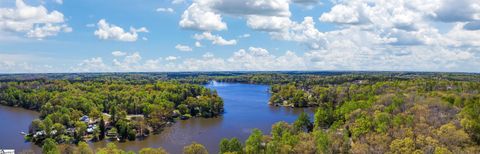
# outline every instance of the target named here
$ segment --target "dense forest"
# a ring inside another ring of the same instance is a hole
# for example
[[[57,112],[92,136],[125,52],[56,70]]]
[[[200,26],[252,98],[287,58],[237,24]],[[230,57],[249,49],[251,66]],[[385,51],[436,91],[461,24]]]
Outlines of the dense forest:
[[[269,104],[273,105],[293,107],[313,107],[318,108],[312,120],[305,114],[300,115],[294,123],[279,122],[273,125],[270,134],[264,134],[259,130],[254,130],[251,135],[240,148],[237,141],[225,139],[220,142],[220,153],[349,153],[434,153],[438,154],[447,153],[480,153],[480,78],[479,74],[445,73],[397,73],[380,72],[376,73],[362,73],[318,75],[312,74],[256,74],[222,77],[215,77],[218,81],[270,84],[272,93]]]
[[[262,143],[267,143],[266,146],[259,147],[258,151],[269,153],[273,150],[277,153],[305,153],[305,150],[311,150],[307,153],[365,153],[480,153],[480,83],[475,81],[455,81],[440,79],[413,78],[408,80],[375,81],[365,80],[359,80],[337,84],[318,84],[292,83],[281,85],[273,85],[271,89],[272,95],[270,101],[271,105],[277,105],[295,107],[318,107],[314,118],[313,127],[306,125],[313,130],[299,133],[295,131],[295,125],[289,126],[283,123],[277,123],[272,128],[273,133],[269,135],[273,140],[263,138]],[[275,127],[282,127],[281,139],[275,141]],[[287,139],[283,138],[284,130],[288,130]],[[299,151],[294,151],[299,147],[305,147]],[[280,146],[267,146],[273,143]]]
[[[94,119],[103,120],[108,130],[114,130],[120,139],[127,140],[130,136],[140,136],[146,132],[161,128],[176,117],[204,116],[209,117],[221,114],[223,104],[217,93],[200,86],[212,80],[223,82],[235,82],[271,85],[271,97],[269,103],[276,106],[293,107],[312,107],[317,109],[314,118],[302,113],[294,123],[280,122],[273,125],[270,133],[266,134],[257,129],[253,130],[249,138],[243,142],[236,138],[224,139],[219,143],[220,153],[245,153],[249,154],[266,153],[270,154],[283,153],[433,153],[437,154],[450,153],[480,153],[480,74],[462,73],[378,72],[218,72],[214,73],[164,73],[154,74],[144,73],[122,74],[51,74],[34,76],[14,75],[8,77],[0,76],[0,100],[2,104],[27,108],[40,111],[42,120],[33,121],[30,133],[42,131],[47,132],[61,128],[79,130],[85,128],[79,121],[84,114]],[[93,152],[81,141],[110,132],[101,130],[77,139],[75,130],[69,141],[79,143],[77,146],[63,144],[67,135],[50,134],[44,142],[44,150],[64,153],[69,150],[74,151],[82,150]],[[194,143],[184,148],[184,153],[209,153],[201,144]],[[107,147],[94,150],[99,153],[127,153],[111,144]],[[162,149],[146,148],[137,153],[167,153]],[[137,122],[136,115],[142,115],[146,122]],[[150,129],[142,129],[144,124]]]
[[[126,81],[110,82],[91,81],[71,82],[64,80],[36,80],[32,81],[12,81],[0,83],[0,103],[4,105],[22,107],[28,109],[40,111],[40,119],[32,121],[26,139],[43,145],[45,139],[52,139],[58,143],[76,143],[90,140],[94,141],[101,140],[107,137],[111,139],[125,141],[147,136],[152,132],[158,132],[178,117],[184,119],[194,116],[209,117],[217,116],[223,112],[223,102],[216,92],[199,85],[185,84],[174,82],[158,82],[151,84],[145,84],[131,83]]]

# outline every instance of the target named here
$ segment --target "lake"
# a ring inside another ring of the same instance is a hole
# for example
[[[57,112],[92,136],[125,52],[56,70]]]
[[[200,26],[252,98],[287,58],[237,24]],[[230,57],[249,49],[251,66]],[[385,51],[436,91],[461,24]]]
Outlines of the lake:
[[[219,83],[213,82],[205,86],[217,91],[219,95],[224,101],[225,114],[216,118],[194,118],[186,120],[179,120],[171,126],[166,128],[159,135],[152,135],[142,140],[132,141],[120,143],[116,143],[119,148],[126,150],[130,150],[137,151],[142,148],[147,147],[162,147],[172,154],[181,153],[183,146],[190,144],[194,141],[203,144],[208,149],[210,153],[218,153],[218,144],[222,138],[238,137],[243,143],[248,137],[252,129],[258,128],[265,133],[270,133],[271,125],[279,121],[293,122],[301,112],[308,112],[311,116],[314,110],[310,108],[300,108],[276,107],[268,105],[269,96],[269,85],[239,84],[241,83]],[[35,146],[23,142],[23,139],[19,132],[28,130],[28,124],[39,114],[28,110],[12,108],[6,110],[2,106],[0,112],[1,117],[0,126],[15,124],[12,128],[4,129],[2,127],[1,138],[4,134],[17,140],[13,141],[0,141],[0,146],[12,145],[15,149],[35,148]],[[107,141],[91,143],[94,148],[103,147],[109,142]],[[22,120],[17,120],[19,115]]]
[[[39,147],[29,142],[25,142],[23,135],[20,134],[20,132],[28,132],[28,129],[31,122],[32,121],[39,116],[39,113],[37,112],[20,108],[11,107],[0,105],[0,149],[15,149],[17,153],[26,150],[33,150],[39,152],[41,151]]]

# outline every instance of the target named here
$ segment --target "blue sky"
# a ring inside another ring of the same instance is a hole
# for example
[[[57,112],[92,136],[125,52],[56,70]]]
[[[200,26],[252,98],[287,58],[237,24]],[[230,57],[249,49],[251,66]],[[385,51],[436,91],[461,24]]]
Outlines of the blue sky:
[[[120,72],[207,71],[325,70],[421,71],[480,72],[480,2],[473,0],[461,0],[452,5],[452,0],[434,0],[421,2],[412,0],[399,1],[363,0],[220,0],[103,0],[6,0],[0,2],[0,73],[59,72]]]

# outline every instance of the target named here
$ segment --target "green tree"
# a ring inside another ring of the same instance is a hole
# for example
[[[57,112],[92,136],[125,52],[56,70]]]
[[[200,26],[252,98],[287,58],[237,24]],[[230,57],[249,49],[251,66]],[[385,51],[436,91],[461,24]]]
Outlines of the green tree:
[[[477,144],[480,144],[480,116],[477,115],[480,115],[480,99],[475,100],[477,101],[471,101],[473,100],[466,101],[465,106],[462,110],[461,114],[464,118],[460,121],[465,130],[470,136]]]
[[[117,108],[116,106],[112,106],[109,111],[110,111],[110,116],[111,114],[110,120],[113,125],[116,124],[116,123],[118,119],[118,113]]]
[[[297,119],[293,124],[294,131],[297,132],[310,132],[312,130],[313,126],[307,113],[303,112],[302,112]]]
[[[53,124],[52,120],[48,117],[47,117],[43,120],[43,124],[45,128],[45,131],[47,138],[51,136],[52,134]]]
[[[60,154],[60,152],[58,148],[57,147],[57,143],[55,142],[56,141],[50,138],[48,138],[44,140],[44,143],[42,147],[42,153],[45,154]]]
[[[327,108],[319,107],[315,113],[314,118],[314,124],[315,128],[328,128],[333,122],[334,121],[333,116],[333,112],[331,108]]]
[[[273,139],[278,141],[282,138],[283,134],[288,133],[286,132],[292,133],[292,129],[290,125],[287,122],[281,121],[272,125],[271,136],[272,134]]]
[[[92,150],[86,142],[79,142],[78,147],[78,154],[93,154],[93,151]]]
[[[220,149],[220,152],[218,153],[227,153],[229,152],[234,153],[238,153],[238,154],[242,153],[242,145],[240,141],[236,138],[233,138],[229,140],[227,138],[223,138],[225,139],[222,139],[219,145]]]
[[[282,151],[282,146],[284,145],[281,145],[280,141],[272,140],[274,141],[271,141],[267,143],[265,153],[268,154],[274,154],[281,153]]]
[[[358,137],[363,134],[368,133],[371,129],[372,125],[372,121],[371,118],[366,117],[362,116],[364,117],[357,118],[353,124],[353,127],[352,125],[351,130],[353,137]]]
[[[128,134],[129,128],[127,121],[122,119],[123,120],[118,120],[116,124],[116,126],[118,129],[118,133],[120,137],[121,140],[124,141],[128,138]]]
[[[242,151],[243,147],[242,144],[238,139],[234,137],[235,138],[231,138],[229,142],[229,148],[230,152],[234,152],[238,154],[241,154],[243,150]]]
[[[400,154],[411,153],[415,151],[415,145],[414,141],[410,138],[405,138],[403,139],[397,139],[392,141],[390,145],[390,149],[391,153],[396,154]]]
[[[381,133],[383,133],[387,131],[389,127],[390,117],[390,115],[388,113],[376,111],[374,114],[374,119],[375,131]]]
[[[100,119],[99,126],[98,128],[100,129],[100,133],[99,138],[100,140],[104,139],[104,138],[106,134],[106,129],[105,122],[103,116],[101,116]]]
[[[257,129],[253,129],[253,130],[251,134],[248,138],[245,143],[245,152],[248,154],[257,154],[262,152],[263,151],[262,142],[262,134],[263,134],[261,130]]]
[[[313,134],[314,135],[317,148],[317,153],[329,153],[330,142],[327,134],[322,130],[316,130],[318,131],[314,131]]]
[[[76,142],[79,142],[84,140],[83,138],[85,135],[87,129],[87,125],[83,122],[77,121],[75,124],[75,138]]]
[[[166,154],[168,153],[164,150],[166,149],[160,148],[144,148],[140,150],[139,153],[140,154]]]
[[[94,128],[92,136],[93,136],[93,140],[96,141],[100,140],[100,136],[102,136],[100,134],[101,132],[99,127],[95,127],[97,128]]]
[[[201,144],[199,144],[195,142],[193,142],[193,143],[189,145],[184,147],[183,149],[183,153],[186,154],[208,154],[208,152],[205,147]]]
[[[55,123],[53,126],[53,132],[51,133],[55,132],[52,136],[55,140],[59,142],[63,142],[64,140],[62,138],[64,135],[66,131],[66,130],[65,126],[59,123]]]
[[[128,133],[128,140],[133,141],[136,139],[136,131],[129,126],[127,127]]]
[[[220,141],[219,146],[219,153],[222,154],[226,152],[229,152],[230,150],[229,144],[229,140],[226,138],[224,138]]]
[[[436,147],[434,153],[435,154],[453,154],[451,151],[446,148],[442,147]]]
[[[38,131],[44,130],[45,128],[45,126],[41,120],[37,119],[36,119],[32,121],[29,127],[29,133],[34,133]]]
[[[182,115],[189,114],[190,114],[190,112],[187,106],[188,105],[183,104],[179,104],[181,105],[177,105],[179,106],[177,107],[180,112]]]
[[[120,149],[118,149],[116,145],[114,143],[110,142],[111,143],[108,143],[106,147],[97,149],[97,154],[120,154],[124,153],[124,151]]]
[[[90,118],[95,119],[101,118],[102,117],[102,113],[97,109],[99,108],[93,108],[92,106],[92,108],[89,113],[90,114],[88,114]]]

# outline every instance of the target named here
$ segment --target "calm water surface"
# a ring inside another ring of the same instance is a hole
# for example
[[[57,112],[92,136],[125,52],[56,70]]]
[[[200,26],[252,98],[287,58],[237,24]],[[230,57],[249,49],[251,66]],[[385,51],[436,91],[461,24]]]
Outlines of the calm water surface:
[[[20,132],[28,132],[28,128],[32,120],[33,120],[39,116],[39,113],[34,111],[24,109],[5,106],[0,105],[0,149],[15,149],[17,153],[26,150],[33,150],[38,152],[41,151],[39,147],[24,140],[23,135],[20,134]]]
[[[205,86],[217,91],[224,101],[225,114],[216,118],[194,118],[187,120],[182,120],[178,121],[170,127],[165,128],[159,135],[152,135],[143,140],[132,141],[121,143],[117,143],[117,147],[127,150],[137,151],[142,148],[147,147],[162,147],[172,154],[181,153],[183,146],[190,144],[193,140],[206,146],[210,153],[218,153],[218,144],[222,138],[227,138],[236,137],[243,141],[247,139],[250,133],[253,128],[258,128],[265,133],[269,133],[273,123],[280,121],[293,122],[300,113],[305,111],[312,114],[314,109],[295,109],[283,107],[274,107],[267,104],[270,96],[269,91],[269,86],[265,85],[241,84],[233,83],[212,83]],[[0,146],[6,146],[10,145],[15,148],[29,149],[39,148],[24,142],[22,137],[19,133],[20,130],[26,131],[30,123],[38,114],[30,111],[24,110],[0,107],[0,125],[9,127],[6,129],[1,128],[0,139],[5,134],[8,138],[15,138],[15,141],[5,140],[0,141]],[[103,141],[90,144],[95,148],[104,147],[107,143],[107,141]],[[6,125],[8,124],[16,124],[14,125]]]

